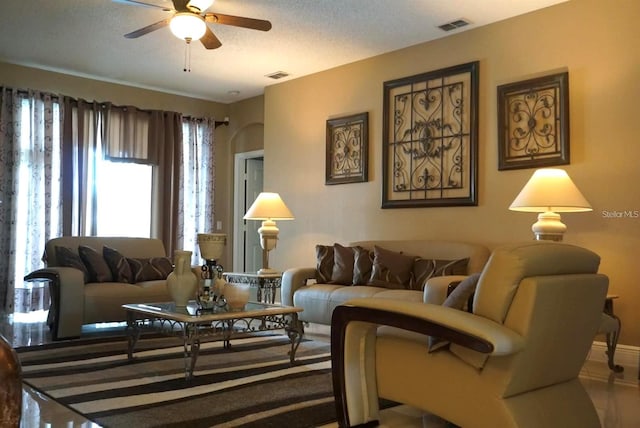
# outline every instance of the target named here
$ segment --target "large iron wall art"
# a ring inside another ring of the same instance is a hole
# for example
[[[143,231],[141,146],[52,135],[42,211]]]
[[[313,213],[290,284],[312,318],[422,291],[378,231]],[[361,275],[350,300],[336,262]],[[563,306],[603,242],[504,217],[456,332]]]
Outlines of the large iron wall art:
[[[569,164],[569,117],[568,94],[568,72],[498,86],[498,114],[499,170],[529,168]]]
[[[477,205],[478,100],[479,64],[477,61],[384,83],[383,130],[383,192],[382,208],[425,207]]]
[[[359,114],[327,120],[326,127],[326,184],[337,184],[363,182],[368,181],[368,112]]]

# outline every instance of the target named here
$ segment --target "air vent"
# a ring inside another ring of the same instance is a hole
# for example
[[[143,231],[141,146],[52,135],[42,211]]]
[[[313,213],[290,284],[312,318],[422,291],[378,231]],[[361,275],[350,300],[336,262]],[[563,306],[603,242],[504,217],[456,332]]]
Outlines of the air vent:
[[[289,76],[289,73],[282,71],[278,71],[267,75],[265,76],[275,80],[276,80]]]
[[[437,27],[441,29],[444,31],[451,31],[458,28],[463,27],[470,24],[469,20],[463,19],[462,18],[439,26]]]

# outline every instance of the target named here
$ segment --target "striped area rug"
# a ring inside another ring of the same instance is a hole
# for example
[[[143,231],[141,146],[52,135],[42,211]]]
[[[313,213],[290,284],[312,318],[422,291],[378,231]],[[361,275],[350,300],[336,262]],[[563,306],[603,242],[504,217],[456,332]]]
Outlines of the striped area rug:
[[[25,382],[104,427],[275,427],[299,428],[315,427],[335,421],[330,364],[330,345],[321,341],[303,340],[296,355],[296,365],[291,366],[287,354],[291,345],[285,335],[265,335],[232,340],[231,349],[224,349],[219,341],[202,343],[193,380],[184,380],[183,349],[179,338],[143,338],[137,344],[134,362],[127,361],[124,337],[54,344],[18,349]]]

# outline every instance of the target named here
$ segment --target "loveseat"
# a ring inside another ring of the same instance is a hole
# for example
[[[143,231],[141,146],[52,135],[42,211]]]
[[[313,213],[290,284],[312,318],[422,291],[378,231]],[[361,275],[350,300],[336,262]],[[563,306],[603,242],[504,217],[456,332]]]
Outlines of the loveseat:
[[[287,269],[283,274],[281,292],[282,304],[301,307],[305,310],[298,315],[303,322],[331,325],[332,311],[338,306],[351,299],[369,297],[440,304],[445,300],[450,284],[482,270],[491,252],[483,245],[462,242],[430,240],[373,240],[354,242],[346,245],[316,245],[316,266]]]
[[[166,278],[172,269],[172,262],[167,256],[162,240],[146,238],[116,237],[77,237],[65,236],[48,240],[43,257],[46,267],[33,272],[25,277],[25,281],[49,281],[51,296],[51,304],[47,322],[54,340],[72,338],[80,336],[83,325],[105,322],[120,322],[126,320],[126,315],[121,305],[129,303],[159,302],[172,300],[166,288]]]

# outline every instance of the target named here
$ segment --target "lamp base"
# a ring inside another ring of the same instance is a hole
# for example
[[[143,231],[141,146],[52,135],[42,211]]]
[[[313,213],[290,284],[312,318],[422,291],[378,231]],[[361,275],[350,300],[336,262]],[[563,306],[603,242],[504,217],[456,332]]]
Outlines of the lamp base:
[[[280,272],[274,269],[268,268],[262,268],[257,271],[258,276],[259,275],[266,275],[279,274]]]
[[[532,225],[532,230],[534,233],[536,240],[543,240],[562,241],[563,235],[567,228],[565,224],[561,222],[561,216],[554,212],[549,211],[538,214],[538,221]]]

